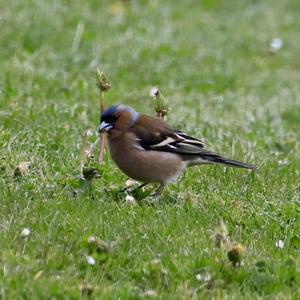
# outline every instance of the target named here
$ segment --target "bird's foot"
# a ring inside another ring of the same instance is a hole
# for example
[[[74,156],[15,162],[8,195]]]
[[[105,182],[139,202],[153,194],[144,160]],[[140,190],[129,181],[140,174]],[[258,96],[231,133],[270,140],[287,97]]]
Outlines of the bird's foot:
[[[149,196],[153,198],[158,198],[161,194],[166,184],[165,183],[161,183],[157,190],[151,195]]]

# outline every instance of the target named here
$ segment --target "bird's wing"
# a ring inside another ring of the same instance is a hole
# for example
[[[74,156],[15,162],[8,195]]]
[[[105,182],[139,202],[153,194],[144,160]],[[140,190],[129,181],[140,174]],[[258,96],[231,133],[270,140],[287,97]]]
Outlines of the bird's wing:
[[[141,115],[131,130],[136,136],[139,144],[143,149],[148,150],[152,150],[168,152],[176,153],[181,154],[197,154],[201,153],[204,149],[205,145],[202,140],[191,137],[184,133],[179,131],[174,130],[167,125],[163,120],[155,118],[150,117],[145,115]]]
[[[131,132],[135,134],[137,143],[139,149],[144,151],[151,150],[176,153],[182,157],[182,159],[188,161],[189,166],[200,164],[215,163],[249,169],[255,169],[255,166],[235,160],[226,158],[219,154],[212,151],[207,150],[203,141],[199,139],[191,137],[184,133],[183,132],[174,130],[167,125],[163,120],[151,117],[145,115],[141,115],[135,124],[130,130]]]
[[[177,131],[173,131],[173,132],[165,136],[159,143],[154,143],[156,144],[149,145],[149,149],[160,151],[164,151],[176,153],[181,154],[198,154],[202,152],[205,146],[203,141],[202,140],[193,138],[181,132]]]

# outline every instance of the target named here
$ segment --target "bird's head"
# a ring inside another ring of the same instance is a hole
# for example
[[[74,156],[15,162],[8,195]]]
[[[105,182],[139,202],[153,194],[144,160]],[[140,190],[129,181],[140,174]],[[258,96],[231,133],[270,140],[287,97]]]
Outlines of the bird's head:
[[[103,112],[101,116],[100,125],[98,131],[101,132],[108,132],[112,130],[112,129],[116,129],[122,131],[129,128],[134,124],[138,117],[139,113],[137,112],[132,108],[123,104],[118,104],[107,109]]]

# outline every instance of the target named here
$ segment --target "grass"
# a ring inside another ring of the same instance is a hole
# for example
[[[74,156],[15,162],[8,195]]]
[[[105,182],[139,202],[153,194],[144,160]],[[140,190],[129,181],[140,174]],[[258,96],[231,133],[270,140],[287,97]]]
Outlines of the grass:
[[[300,4],[291,0],[242,1],[190,0],[182,2],[168,1],[19,1],[13,0],[0,2],[0,136],[0,200],[0,294],[2,299],[74,299],[89,297],[96,299],[137,299],[148,297],[167,299],[211,298],[232,299],[295,299],[299,297],[300,269],[299,251],[300,247],[299,157],[300,77],[299,45],[298,37]],[[169,186],[159,201],[152,205],[143,200],[137,205],[128,205],[118,191],[123,188],[126,179],[106,155],[104,166],[97,166],[96,159],[90,163],[98,168],[101,178],[88,185],[79,182],[79,148],[83,131],[88,128],[95,129],[98,125],[98,92],[95,83],[95,72],[97,65],[108,75],[114,87],[105,95],[107,104],[122,102],[153,115],[153,105],[148,94],[152,86],[159,86],[172,108],[167,121],[177,128],[206,139],[209,148],[241,160],[257,164],[260,170],[256,173],[214,166],[190,169],[180,182]],[[223,249],[216,249],[211,237],[220,219],[227,224],[230,238],[246,247],[241,267],[233,267]],[[23,161],[31,161],[32,167],[29,176],[13,178],[15,167]],[[88,245],[87,238],[93,235],[115,245],[111,250]],[[269,44],[274,36],[283,39],[283,47],[274,56],[268,52]],[[20,233],[25,226],[32,231],[28,238],[21,237]],[[95,257],[96,266],[87,265],[86,255]],[[275,246],[278,240],[285,241],[282,249]]]

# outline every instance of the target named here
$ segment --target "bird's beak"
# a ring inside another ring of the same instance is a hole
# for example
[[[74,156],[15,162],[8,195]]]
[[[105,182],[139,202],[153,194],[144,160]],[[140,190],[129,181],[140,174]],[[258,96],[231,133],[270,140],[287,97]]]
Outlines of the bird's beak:
[[[107,132],[113,128],[114,127],[110,124],[104,121],[100,124],[100,125],[98,129],[99,134],[100,133],[105,132]]]

